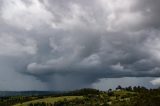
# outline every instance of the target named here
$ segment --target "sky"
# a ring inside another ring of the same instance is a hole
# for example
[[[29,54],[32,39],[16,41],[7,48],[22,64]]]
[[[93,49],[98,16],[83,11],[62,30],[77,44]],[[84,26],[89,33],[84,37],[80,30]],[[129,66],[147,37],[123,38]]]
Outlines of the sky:
[[[110,88],[114,88],[119,85],[126,86],[132,85],[136,86],[140,85],[145,87],[152,88],[160,86],[160,19],[159,21],[160,13],[160,0],[0,0],[0,90],[72,90],[87,87],[91,87],[103,90],[106,90]]]

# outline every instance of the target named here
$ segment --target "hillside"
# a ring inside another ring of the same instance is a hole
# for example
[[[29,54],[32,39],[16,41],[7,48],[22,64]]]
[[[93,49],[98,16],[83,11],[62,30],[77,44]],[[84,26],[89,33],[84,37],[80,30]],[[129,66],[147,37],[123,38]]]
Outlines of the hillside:
[[[17,96],[1,97],[0,100],[0,106],[160,106],[160,89],[147,89],[143,87],[138,87],[140,86],[131,88],[133,87],[122,88],[120,87],[115,90],[108,89],[110,90],[106,91],[101,91],[94,89],[82,89],[69,92],[56,94],[31,96]]]
[[[12,106],[30,106],[32,104],[41,103],[45,102],[43,103],[54,104],[55,102],[62,101],[65,99],[68,100],[79,99],[83,99],[83,96],[63,96],[59,97],[46,97],[48,98],[34,100],[22,103],[20,103]]]

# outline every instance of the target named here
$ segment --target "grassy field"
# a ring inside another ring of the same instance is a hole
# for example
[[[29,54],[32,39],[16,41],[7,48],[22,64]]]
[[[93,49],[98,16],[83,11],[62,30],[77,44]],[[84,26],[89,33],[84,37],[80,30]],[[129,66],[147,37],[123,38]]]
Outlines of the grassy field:
[[[118,89],[118,90],[101,91],[94,89],[83,89],[77,90],[67,93],[61,94],[61,97],[53,97],[57,95],[47,96],[30,96],[32,97],[20,96],[2,97],[0,99],[0,106],[43,106],[49,106],[53,105],[60,106],[64,105],[65,106],[160,106],[160,88],[156,89],[147,89],[144,87],[139,87],[139,86],[131,89],[129,88]],[[82,95],[80,96],[73,96],[74,95]],[[72,96],[68,96],[71,95],[73,95]],[[29,102],[24,102],[27,101]]]
[[[60,97],[50,97],[42,99],[39,99],[31,101],[25,102],[21,104],[12,105],[15,106],[28,106],[28,104],[33,103],[41,102],[52,103],[66,99],[68,100],[72,100],[78,98],[80,99],[84,97],[82,96],[64,96]]]
[[[72,99],[78,98],[82,99],[85,97],[81,96],[64,96],[60,97],[49,97],[42,99],[38,99],[22,103],[23,104],[17,104],[13,106],[27,106],[31,103],[45,102],[46,103],[53,103],[59,101],[63,101],[65,99],[70,100],[74,100]],[[135,94],[135,92],[131,92],[123,90],[119,91],[113,91],[113,95],[111,96],[109,96],[108,101],[109,99],[108,104],[112,104],[117,102],[120,101],[128,101],[130,98],[131,97]]]

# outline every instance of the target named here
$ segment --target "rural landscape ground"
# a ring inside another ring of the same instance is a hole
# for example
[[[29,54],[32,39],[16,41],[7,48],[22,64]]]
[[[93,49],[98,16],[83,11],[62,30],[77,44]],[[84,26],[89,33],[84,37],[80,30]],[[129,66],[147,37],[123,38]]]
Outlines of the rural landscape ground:
[[[13,96],[4,96],[0,98],[0,106],[160,106],[160,89],[147,89],[144,87],[139,87],[141,86],[135,87],[129,87],[123,88],[120,86],[119,86],[114,90],[110,89],[106,91],[101,91],[94,89],[87,88],[73,91],[68,92],[52,93],[45,93],[47,94],[40,92],[35,95],[33,92],[33,95],[23,96],[23,92],[21,95]]]

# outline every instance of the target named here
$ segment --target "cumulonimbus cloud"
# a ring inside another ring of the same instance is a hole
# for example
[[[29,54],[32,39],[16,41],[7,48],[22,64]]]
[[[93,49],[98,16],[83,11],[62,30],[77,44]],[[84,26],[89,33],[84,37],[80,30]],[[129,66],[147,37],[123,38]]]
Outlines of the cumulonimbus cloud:
[[[159,18],[160,2],[157,0],[118,0],[114,1],[110,0],[87,0],[89,1],[81,0],[52,0],[54,1],[46,0],[33,0],[35,1],[27,0],[2,0],[0,6],[0,58],[6,56],[6,60],[20,59],[21,63],[6,63],[6,67],[10,67],[25,76],[32,76],[45,83],[51,88],[63,88],[70,89],[72,84],[72,88],[83,87],[89,86],[91,84],[101,78],[118,77],[159,77],[160,73],[160,64],[159,66],[160,58],[160,33],[159,29],[160,23]]]

